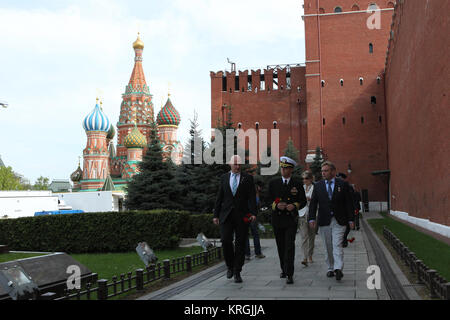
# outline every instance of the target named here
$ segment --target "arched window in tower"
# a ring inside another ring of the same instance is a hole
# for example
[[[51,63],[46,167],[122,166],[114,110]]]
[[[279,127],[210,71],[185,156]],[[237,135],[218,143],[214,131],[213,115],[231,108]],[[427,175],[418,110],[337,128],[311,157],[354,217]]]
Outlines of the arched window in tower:
[[[376,3],[371,3],[368,8],[369,12],[370,11],[378,10],[379,8]]]
[[[259,122],[255,122],[255,127],[257,131],[259,128]]]
[[[344,84],[344,80],[342,79],[340,79],[340,85],[343,86]]]
[[[369,43],[369,53],[372,54],[373,52],[373,44],[371,43]]]
[[[321,80],[321,86],[324,87],[325,85],[325,81],[323,80]]]
[[[376,97],[375,96],[371,96],[371,104],[376,104]]]
[[[364,81],[363,77],[360,77],[359,79],[360,85],[363,85],[363,79]]]
[[[277,129],[277,121],[273,121],[273,128],[276,129]]]
[[[344,126],[346,122],[346,118],[344,117],[343,116],[342,121],[342,122]]]
[[[339,7],[335,7],[334,12],[337,13],[341,13],[342,12],[342,8],[338,6]]]
[[[380,84],[381,80],[381,78],[379,75],[377,78],[377,84]]]
[[[238,124],[238,129],[241,129],[242,128],[242,124],[240,121]]]
[[[358,5],[356,4],[355,3],[352,7],[352,11],[359,11],[360,9]]]
[[[364,124],[364,117],[361,117],[361,124]]]

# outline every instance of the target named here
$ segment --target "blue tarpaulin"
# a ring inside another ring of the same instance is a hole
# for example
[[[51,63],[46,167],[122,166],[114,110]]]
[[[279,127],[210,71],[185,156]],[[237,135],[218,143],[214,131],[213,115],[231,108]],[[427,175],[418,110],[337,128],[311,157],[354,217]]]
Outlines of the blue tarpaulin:
[[[57,211],[47,211],[35,212],[34,216],[50,215],[63,214],[71,214],[80,213],[84,213],[84,211],[82,210],[59,210]]]

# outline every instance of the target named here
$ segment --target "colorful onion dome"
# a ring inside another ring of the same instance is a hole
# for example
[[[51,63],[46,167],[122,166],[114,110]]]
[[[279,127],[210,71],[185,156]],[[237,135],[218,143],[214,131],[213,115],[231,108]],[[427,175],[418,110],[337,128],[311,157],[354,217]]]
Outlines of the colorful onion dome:
[[[158,125],[173,125],[178,126],[180,122],[180,116],[178,112],[171,103],[170,98],[169,98],[164,106],[159,112],[157,116],[157,121]]]
[[[110,140],[114,138],[116,132],[114,126],[115,125],[111,125],[106,138]]]
[[[97,103],[95,107],[85,118],[83,122],[83,127],[86,132],[93,131],[102,131],[107,132],[110,130],[111,124],[108,118],[104,113],[100,107],[98,103]]]
[[[140,50],[144,49],[144,44],[140,38],[138,32],[138,36],[136,40],[133,44],[133,48],[136,49],[142,49]]]
[[[143,148],[147,146],[147,141],[145,137],[139,130],[136,125],[135,125],[134,129],[125,137],[124,141],[124,145],[128,148]]]

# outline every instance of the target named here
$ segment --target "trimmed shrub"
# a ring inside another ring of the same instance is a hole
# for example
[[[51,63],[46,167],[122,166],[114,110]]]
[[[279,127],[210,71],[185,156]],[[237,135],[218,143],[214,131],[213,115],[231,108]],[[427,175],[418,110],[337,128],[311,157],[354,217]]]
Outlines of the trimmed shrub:
[[[153,210],[151,211],[107,212],[42,216],[0,220],[0,243],[8,244],[11,249],[16,250],[39,251],[78,253],[125,252],[134,251],[138,242],[146,241],[153,249],[176,248],[180,240],[179,224],[183,213],[178,211],[162,210]]]

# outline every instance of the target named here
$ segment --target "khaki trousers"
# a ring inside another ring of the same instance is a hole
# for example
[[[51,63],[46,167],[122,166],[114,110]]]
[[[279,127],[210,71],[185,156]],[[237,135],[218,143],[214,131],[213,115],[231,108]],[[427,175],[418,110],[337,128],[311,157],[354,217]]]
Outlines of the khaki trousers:
[[[316,234],[315,229],[310,228],[307,219],[307,214],[303,215],[305,216],[299,218],[299,229],[301,236],[301,247],[304,257],[304,259],[309,259],[307,258],[312,257],[314,249],[314,243]]]

